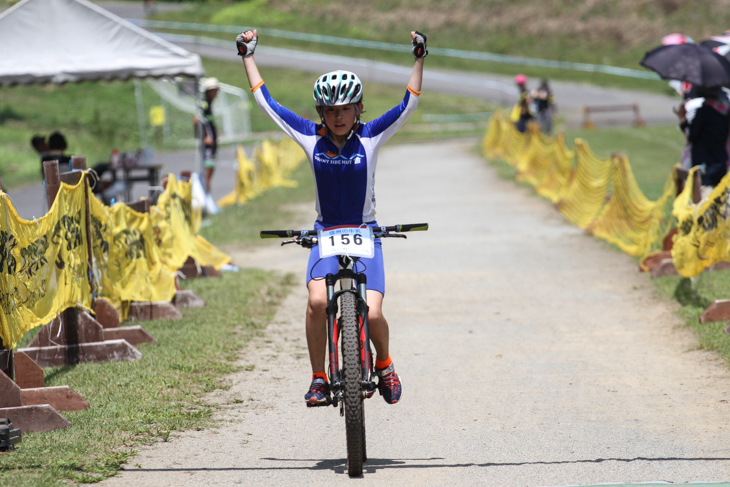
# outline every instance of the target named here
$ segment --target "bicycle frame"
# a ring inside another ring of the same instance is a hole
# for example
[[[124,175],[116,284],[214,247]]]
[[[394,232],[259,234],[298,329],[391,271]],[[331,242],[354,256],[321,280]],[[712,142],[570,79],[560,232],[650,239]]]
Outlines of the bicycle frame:
[[[332,393],[332,405],[337,407],[342,397],[343,383],[341,375],[339,347],[339,332],[337,314],[339,310],[338,299],[343,293],[352,293],[356,298],[360,329],[361,388],[363,392],[363,397],[367,397],[366,390],[375,388],[373,363],[369,329],[367,295],[366,275],[353,271],[358,259],[340,255],[338,259],[340,268],[338,274],[329,274],[325,277],[327,293],[327,315],[329,366],[329,376]],[[340,282],[340,290],[335,289],[337,282]]]

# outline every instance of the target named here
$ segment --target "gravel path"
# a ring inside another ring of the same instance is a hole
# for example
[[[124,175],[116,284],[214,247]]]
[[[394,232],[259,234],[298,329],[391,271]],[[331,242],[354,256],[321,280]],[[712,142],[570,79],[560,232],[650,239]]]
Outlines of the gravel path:
[[[403,402],[390,407],[377,396],[366,403],[369,460],[359,485],[420,485],[556,486],[661,481],[677,483],[730,480],[729,370],[712,354],[697,350],[695,337],[681,327],[672,302],[656,295],[648,276],[636,272],[636,263],[565,222],[551,205],[510,181],[503,181],[473,150],[475,140],[389,147],[382,150],[378,172],[379,223],[386,224],[429,221],[430,232],[410,234],[408,240],[386,241],[387,295],[383,308],[391,325],[391,353],[404,382]],[[346,480],[344,422],[333,407],[308,410],[301,402],[310,377],[302,323],[306,296],[304,286],[296,286],[263,336],[241,353],[241,364],[255,366],[230,377],[232,389],[211,395],[211,400],[223,402],[220,428],[186,433],[142,451],[119,476],[100,483],[104,486],[316,485]],[[237,265],[263,267],[303,275],[306,259],[303,250],[272,244],[254,251],[233,254]],[[291,227],[309,227],[314,215],[309,204]]]

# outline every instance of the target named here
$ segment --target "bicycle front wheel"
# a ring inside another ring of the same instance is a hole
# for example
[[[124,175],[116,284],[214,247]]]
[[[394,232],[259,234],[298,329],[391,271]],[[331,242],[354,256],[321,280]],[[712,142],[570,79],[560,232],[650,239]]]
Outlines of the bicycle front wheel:
[[[360,351],[360,336],[355,294],[347,292],[342,295],[341,302],[341,324],[343,373],[344,385],[344,396],[348,467],[348,476],[353,477],[362,475],[365,452],[365,434],[364,419]]]

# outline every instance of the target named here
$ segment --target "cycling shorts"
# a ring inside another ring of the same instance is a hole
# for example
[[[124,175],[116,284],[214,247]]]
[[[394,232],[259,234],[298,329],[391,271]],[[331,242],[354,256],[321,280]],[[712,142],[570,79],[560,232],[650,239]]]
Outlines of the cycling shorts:
[[[385,294],[385,283],[383,257],[380,238],[374,241],[374,257],[370,258],[359,258],[354,270],[357,272],[364,272],[367,277],[367,289],[378,291],[384,296]],[[315,244],[310,252],[306,276],[306,284],[308,285],[311,279],[323,279],[328,274],[336,274],[338,271],[338,260],[336,256],[331,256],[320,260],[319,253],[319,248]],[[315,231],[324,228],[318,221],[315,225]],[[369,223],[370,226],[377,226],[377,223]]]
[[[204,168],[216,168],[216,157],[217,147],[214,145],[207,145],[203,148],[205,149],[204,160]]]

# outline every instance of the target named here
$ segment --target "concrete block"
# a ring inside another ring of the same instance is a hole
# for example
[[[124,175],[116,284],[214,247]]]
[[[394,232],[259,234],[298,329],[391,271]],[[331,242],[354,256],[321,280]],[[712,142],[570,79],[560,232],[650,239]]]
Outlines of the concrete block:
[[[671,250],[665,250],[657,253],[646,259],[643,263],[646,268],[650,272],[660,264],[662,260],[671,259]]]
[[[47,404],[35,405],[4,408],[0,408],[0,417],[5,417],[10,419],[14,426],[21,429],[22,433],[50,431],[70,427],[71,423],[59,413],[51,406]]]
[[[134,346],[135,346],[141,343],[156,343],[156,339],[140,326],[123,326],[121,327],[105,329],[104,332],[104,340],[124,340]]]
[[[20,387],[8,376],[4,373],[0,373],[0,407],[2,408],[17,407],[22,405]],[[0,416],[1,417],[8,417],[6,416]]]
[[[209,265],[205,266],[199,266],[197,262],[189,256],[187,260],[179,270],[186,278],[205,277],[220,277],[222,276],[221,272],[217,270],[212,266]]]
[[[26,354],[17,350],[14,355],[15,363],[15,382],[21,389],[34,388],[40,388],[44,387],[44,376],[42,368]]]
[[[25,389],[21,389],[21,406],[48,404],[58,411],[76,411],[85,409],[89,407],[89,403],[80,395],[68,386],[55,386],[53,387],[46,387]]]
[[[99,322],[85,310],[79,309],[72,310],[73,316],[73,320],[63,319],[61,317],[68,316],[67,311],[60,317],[55,318],[51,323],[42,326],[38,333],[30,343],[29,347],[45,347],[58,345],[75,344],[69,341],[68,327],[75,325],[76,329],[73,340],[76,343],[83,343],[98,342],[103,340],[103,328]]]
[[[702,312],[699,319],[700,323],[722,321],[726,321],[730,320],[730,299],[724,299],[722,300],[715,300]]]
[[[205,307],[205,301],[201,298],[194,292],[190,290],[178,290],[172,301],[174,305],[180,309],[191,308],[196,308]]]
[[[667,276],[679,275],[674,265],[672,258],[665,258],[660,261],[658,265],[651,270],[651,277],[655,278]]]
[[[164,301],[160,301],[156,302],[134,302],[130,303],[130,307],[128,315],[128,321],[140,321],[158,319],[181,319],[183,316],[181,311],[170,302]]]
[[[187,278],[199,277],[202,273],[202,269],[199,268],[196,262],[192,257],[188,257],[188,258],[181,268],[178,270]]]
[[[107,300],[103,298],[96,298],[94,301],[94,311],[96,315],[96,319],[104,329],[118,327],[120,323],[119,311]]]
[[[97,342],[66,346],[62,345],[58,346],[38,347],[19,349],[19,351],[24,352],[41,367],[49,367],[79,363],[90,362],[117,361],[129,361],[141,358],[142,354],[134,347],[124,340],[109,340]]]
[[[214,268],[214,267],[210,265],[206,265],[208,266],[203,267],[203,273],[204,277],[222,277],[222,273]]]

